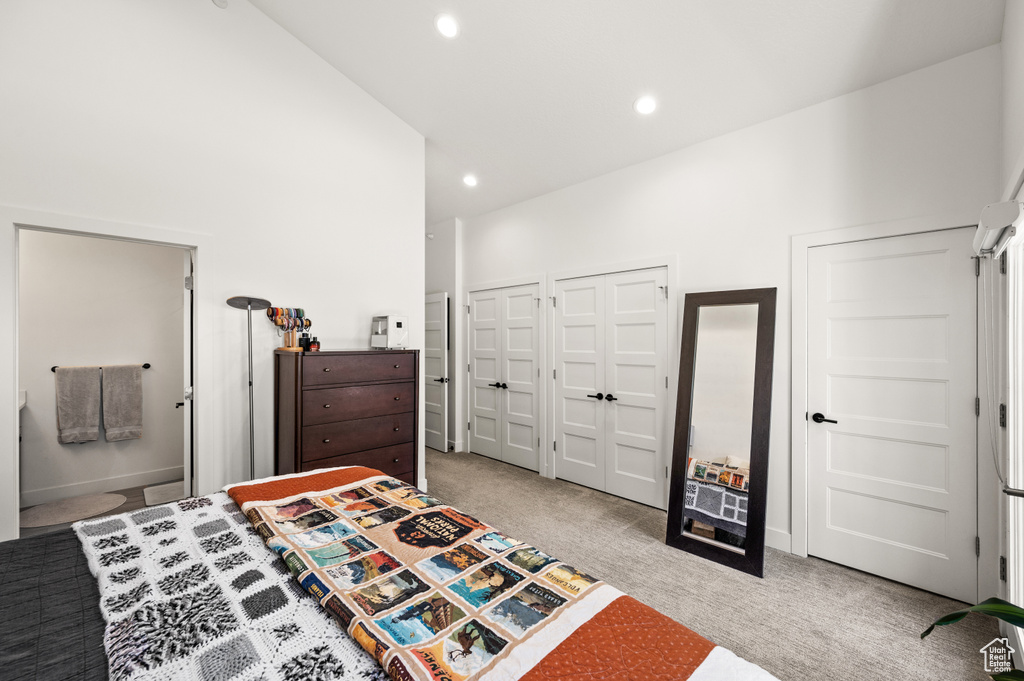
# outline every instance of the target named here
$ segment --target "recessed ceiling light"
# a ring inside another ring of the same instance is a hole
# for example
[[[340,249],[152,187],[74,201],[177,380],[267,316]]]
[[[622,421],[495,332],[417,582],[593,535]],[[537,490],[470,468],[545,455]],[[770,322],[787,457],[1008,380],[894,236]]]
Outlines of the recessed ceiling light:
[[[463,180],[464,184],[470,187],[475,187],[478,183],[476,176],[469,174],[464,176]]]
[[[451,15],[445,14],[439,14],[435,19],[435,25],[439,33],[446,38],[453,38],[457,36],[459,31],[459,27],[457,22]]]
[[[643,115],[647,115],[653,112],[657,107],[657,102],[652,96],[646,95],[635,100],[633,106],[636,112]]]

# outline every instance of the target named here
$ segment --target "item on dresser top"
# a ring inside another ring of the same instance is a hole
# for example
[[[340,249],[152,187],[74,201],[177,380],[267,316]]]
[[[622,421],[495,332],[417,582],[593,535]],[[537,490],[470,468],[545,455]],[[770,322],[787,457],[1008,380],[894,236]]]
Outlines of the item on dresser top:
[[[94,367],[58,367],[54,368],[56,393],[58,438],[59,443],[64,444],[98,440],[100,413],[100,368]]]
[[[111,680],[262,678],[266,679],[331,678],[386,680],[375,661],[353,641],[300,589],[274,554],[268,551],[233,501],[223,492],[80,523],[73,525],[100,590],[100,609],[106,622],[104,641]]]
[[[102,377],[102,403],[105,437],[106,441],[120,441],[141,438],[143,433],[143,410],[142,365],[114,365],[101,367]]]
[[[254,426],[253,368],[252,351],[252,311],[270,308],[270,302],[264,299],[246,296],[237,296],[228,299],[227,304],[234,308],[247,310],[248,326],[248,376],[249,398],[249,415],[250,435],[249,439],[250,449],[250,478],[255,477]]]
[[[408,345],[408,317],[393,315],[375,316],[372,321],[371,340],[370,347],[377,349],[405,349]]]
[[[380,350],[289,352],[277,350],[275,354],[275,474],[282,474],[343,465],[368,465],[414,485],[418,479],[417,458],[418,350],[384,351]]]
[[[309,346],[309,351],[320,351],[321,345],[317,337],[312,337]]]

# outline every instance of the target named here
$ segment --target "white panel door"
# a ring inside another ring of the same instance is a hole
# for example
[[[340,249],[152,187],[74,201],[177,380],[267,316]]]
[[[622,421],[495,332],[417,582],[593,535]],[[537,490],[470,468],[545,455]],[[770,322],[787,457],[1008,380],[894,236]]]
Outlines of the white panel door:
[[[668,311],[666,296],[666,269],[662,268],[556,281],[554,320],[556,477],[660,508],[665,507],[665,466],[667,459],[665,431]]]
[[[658,507],[664,506],[666,448],[665,429],[667,385],[667,317],[666,270],[662,268],[607,275],[605,300],[606,322],[605,422],[606,426],[606,492]]]
[[[606,364],[605,347],[605,279],[603,275],[555,282],[554,332],[555,396],[555,435],[556,477],[603,491],[606,484],[605,444],[606,434],[604,393]]]
[[[501,459],[501,413],[500,362],[501,290],[471,292],[469,297],[470,303],[470,377],[469,386],[470,422],[469,445],[470,451],[496,459]]]
[[[441,451],[447,451],[448,445],[448,293],[436,293],[426,295],[425,322],[424,363],[425,440],[426,446]]]
[[[539,401],[538,397],[539,373],[539,284],[534,284],[501,290],[501,310],[502,314],[501,381],[502,386],[501,459],[506,462],[535,471],[539,470]]]
[[[808,551],[813,555],[961,600],[977,602],[976,416],[976,282],[971,247],[973,230],[963,229],[812,248],[808,258],[808,411],[838,423],[808,421]]]

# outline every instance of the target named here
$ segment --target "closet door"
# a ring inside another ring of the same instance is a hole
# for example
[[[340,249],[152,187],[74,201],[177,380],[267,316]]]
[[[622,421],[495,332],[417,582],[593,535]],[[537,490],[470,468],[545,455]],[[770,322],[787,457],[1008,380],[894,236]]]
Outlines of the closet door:
[[[500,378],[502,386],[500,399],[502,416],[500,425],[501,441],[501,460],[537,472],[539,461],[538,451],[539,417],[538,385],[539,381],[539,284],[534,284],[501,290],[501,329]]]
[[[422,392],[425,405],[425,445],[439,451],[447,451],[448,445],[448,293],[427,294],[425,306],[425,335],[423,359],[424,373],[424,384]]]
[[[663,268],[606,275],[605,281],[605,401],[605,476],[607,492],[660,508],[665,506],[665,466],[667,459],[665,429],[667,385],[667,271]]]
[[[469,448],[471,452],[497,459],[501,459],[501,392],[499,376],[500,362],[501,290],[471,292],[470,297],[470,380],[469,385],[470,421]]]
[[[604,454],[606,431],[603,393],[606,369],[605,348],[605,276],[558,281],[555,284],[554,324],[555,328],[555,387],[556,423],[555,452],[557,477],[599,490],[605,490],[606,467]]]

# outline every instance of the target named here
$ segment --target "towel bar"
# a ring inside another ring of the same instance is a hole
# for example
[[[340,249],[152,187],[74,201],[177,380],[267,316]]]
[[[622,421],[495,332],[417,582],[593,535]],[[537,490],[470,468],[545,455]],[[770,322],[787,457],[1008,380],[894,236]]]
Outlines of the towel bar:
[[[142,364],[142,369],[147,369],[151,368],[151,364],[147,363]],[[51,372],[55,372],[58,367],[59,366],[55,365],[51,367]]]

